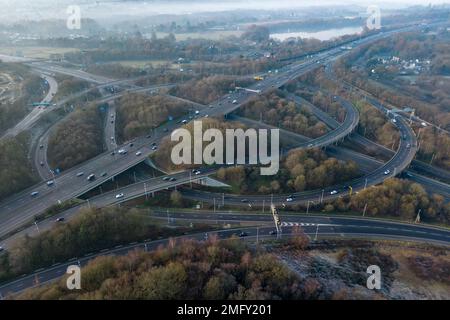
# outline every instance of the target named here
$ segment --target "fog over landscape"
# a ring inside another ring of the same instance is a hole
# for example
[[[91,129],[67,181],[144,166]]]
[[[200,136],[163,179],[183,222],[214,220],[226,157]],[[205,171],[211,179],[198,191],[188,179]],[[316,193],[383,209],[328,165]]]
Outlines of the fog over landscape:
[[[208,13],[235,10],[286,10],[310,7],[342,7],[347,6],[351,8],[360,7],[363,12],[368,5],[377,5],[383,8],[392,9],[416,5],[441,4],[450,2],[443,0],[431,0],[427,1],[417,0],[402,0],[388,1],[370,0],[357,1],[353,0],[333,1],[325,0],[320,2],[307,0],[282,0],[278,1],[266,0],[259,1],[251,0],[238,1],[234,0],[216,1],[218,0],[208,1],[201,0],[193,1],[184,1],[180,0],[168,1],[137,1],[133,0],[127,1],[122,0],[108,1],[80,0],[76,1],[70,0],[0,0],[1,9],[0,17],[4,23],[22,20],[35,20],[60,18],[65,15],[67,7],[71,5],[77,5],[81,7],[84,18],[89,18],[103,20],[134,18],[156,15],[181,15],[199,13]]]

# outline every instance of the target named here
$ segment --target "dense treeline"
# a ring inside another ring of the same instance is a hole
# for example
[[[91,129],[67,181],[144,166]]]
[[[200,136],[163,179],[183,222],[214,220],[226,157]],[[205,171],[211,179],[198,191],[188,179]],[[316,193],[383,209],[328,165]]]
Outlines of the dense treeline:
[[[131,37],[128,33],[126,36],[113,36],[100,40],[94,37],[87,39],[53,39],[53,42],[66,47],[89,48],[90,50],[66,53],[64,58],[69,61],[80,64],[89,65],[98,62],[125,60],[152,59],[176,59],[180,57],[191,60],[205,60],[212,61],[216,58],[218,54],[229,54],[243,49],[241,45],[236,43],[236,39],[232,39],[220,41],[214,41],[207,39],[191,39],[184,41],[176,41],[174,34],[158,39],[155,33],[149,40],[138,33]]]
[[[450,136],[447,134],[438,132],[435,128],[428,127],[420,129],[421,132],[419,138],[420,147],[418,153],[419,157],[434,165],[437,165],[450,171]]]
[[[142,76],[148,73],[144,71],[133,67],[123,65],[119,63],[106,63],[104,64],[94,64],[87,67],[87,72],[100,75],[111,78],[116,79],[130,78],[135,77]]]
[[[383,184],[372,187],[355,194],[349,199],[340,198],[332,203],[325,206],[325,211],[329,212],[338,211],[344,212],[349,210],[353,211],[362,212],[367,203],[366,215],[376,217],[391,216],[400,218],[409,221],[414,221],[419,211],[422,221],[448,223],[450,222],[450,204],[446,202],[444,197],[436,194],[430,195],[425,191],[421,185],[407,180],[395,179],[387,179]]]
[[[195,72],[202,75],[209,74],[217,74],[230,75],[243,76],[276,69],[282,65],[277,61],[272,59],[263,58],[255,59],[250,59],[242,57],[231,58],[231,59],[227,61],[214,63],[202,61],[197,63],[193,64],[192,69]]]
[[[324,135],[327,131],[326,125],[321,122],[306,108],[301,106],[297,106],[295,102],[285,99],[282,91],[274,90],[267,94],[253,98],[241,108],[239,109],[238,113],[243,116],[256,120],[261,120],[265,123],[283,128],[293,132],[301,134],[309,137],[314,138]]]
[[[62,170],[70,168],[95,156],[103,151],[103,122],[101,112],[95,103],[76,110],[65,119],[59,123],[50,135],[48,146],[48,159],[52,168],[58,168]]]
[[[236,86],[245,87],[253,83],[253,79],[238,79],[228,76],[212,76],[197,80],[192,80],[171,89],[169,93],[202,104],[208,104],[215,101],[228,92],[234,90]]]
[[[28,151],[29,137],[25,132],[13,138],[8,137],[0,140],[0,166],[0,200],[23,189],[33,184],[37,180],[32,171],[31,165],[28,158]]]
[[[357,129],[358,133],[376,142],[389,148],[398,148],[400,134],[395,127],[383,113],[370,104],[363,100],[358,96],[351,95],[348,91],[340,90],[337,83],[328,80],[322,69],[302,78],[306,82],[315,86],[321,85],[352,102],[359,111],[360,119],[359,124]],[[339,103],[335,102],[330,94],[326,94],[321,91],[314,92],[309,88],[297,88],[302,85],[299,82],[290,84],[290,90],[294,90],[298,95],[303,97],[319,108],[331,115],[340,122],[344,120],[345,115],[345,111]]]
[[[343,162],[333,158],[328,158],[324,152],[319,149],[305,150],[299,150],[298,149],[290,152],[283,160],[280,165],[280,169],[277,175],[268,177],[260,175],[259,168],[253,167],[242,167],[222,168],[216,173],[217,178],[226,182],[233,186],[233,190],[241,194],[250,194],[255,193],[264,194],[297,192],[321,188],[329,186],[358,177],[359,173],[357,165],[353,162]]]
[[[198,167],[198,165],[174,165],[172,161],[167,161],[167,159],[171,159],[172,148],[179,142],[172,142],[169,137],[165,137],[160,144],[157,152],[153,156],[153,158],[159,167],[167,171],[176,171],[189,168]],[[227,122],[220,121],[214,118],[201,118],[203,132],[210,128],[214,128],[220,130],[225,138],[225,129],[246,129],[242,123],[234,121],[225,121]],[[191,134],[193,137],[193,121],[184,126]],[[210,143],[208,142],[203,142],[203,148]],[[192,152],[191,157],[191,163],[194,163],[193,154]],[[225,148],[223,151],[223,155],[227,154]],[[191,146],[193,150],[193,141],[191,141]],[[224,149],[226,144],[224,139]]]
[[[318,292],[308,287],[308,281],[297,276],[274,255],[266,252],[262,249],[256,251],[248,247],[238,239],[220,242],[213,237],[205,243],[187,240],[176,243],[172,242],[166,249],[162,247],[154,252],[135,251],[121,257],[99,257],[82,270],[82,291],[69,292],[62,282],[24,293],[20,298],[29,299],[150,299],[156,300],[189,299],[230,299],[234,300],[257,299],[301,299],[310,298]]]
[[[0,102],[0,133],[13,126],[25,116],[29,110],[29,105],[33,102],[40,102],[46,89],[46,86],[43,80],[37,75],[29,71],[28,68],[18,64],[0,63],[0,70],[10,74],[14,77],[22,79],[20,85],[20,95],[13,103],[5,102]]]
[[[86,80],[77,79],[69,77],[59,77],[57,78],[58,84],[58,91],[55,96],[54,99],[59,100],[66,98],[75,93],[80,92],[89,88],[90,86],[89,82],[85,81]]]
[[[169,116],[177,118],[188,112],[189,104],[165,96],[157,95],[151,96],[143,94],[126,94],[117,100],[117,121],[116,126],[119,138],[123,141],[139,136],[150,133],[151,129],[156,128],[168,120]]]
[[[57,262],[62,262],[74,257],[79,257],[105,248],[110,249],[116,245],[149,239],[155,240],[159,237],[177,235],[177,230],[165,228],[150,224],[146,217],[136,209],[115,208],[91,209],[81,209],[79,215],[69,222],[57,226],[34,237],[25,236],[12,245],[6,254],[0,255],[0,282],[17,275],[31,272],[42,267],[47,267]]]

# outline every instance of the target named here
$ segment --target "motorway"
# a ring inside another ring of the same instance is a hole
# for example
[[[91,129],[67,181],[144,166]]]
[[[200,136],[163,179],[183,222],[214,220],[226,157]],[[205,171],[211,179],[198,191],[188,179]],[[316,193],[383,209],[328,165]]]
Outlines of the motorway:
[[[281,215],[282,229],[281,238],[290,237],[294,227],[299,226],[313,242],[323,239],[333,238],[344,239],[370,239],[416,241],[448,246],[450,245],[450,230],[441,228],[372,219],[365,219],[340,217],[290,215]],[[254,224],[254,227],[242,226],[242,227],[181,236],[173,238],[177,241],[181,241],[185,239],[192,239],[203,241],[215,235],[221,240],[225,240],[238,236],[241,232],[245,232],[247,236],[238,238],[244,241],[257,242],[268,239],[275,239],[277,235],[270,235],[269,232],[274,230],[272,216],[268,214],[249,214],[241,213],[237,214],[221,212],[215,214],[202,212],[185,212],[170,212],[169,221],[180,220],[191,222],[213,222],[222,224],[237,223]],[[9,294],[18,293],[26,289],[52,282],[64,276],[69,265],[85,266],[92,260],[100,256],[116,256],[125,255],[132,251],[137,250],[151,251],[157,249],[160,245],[168,245],[169,239],[162,239],[157,241],[147,240],[141,243],[134,243],[119,245],[113,248],[105,248],[97,252],[90,252],[81,257],[74,257],[64,262],[57,263],[48,268],[38,270],[28,275],[23,275],[19,279],[0,285],[0,298],[5,297]],[[156,218],[167,220],[167,212],[161,211],[150,215]]]
[[[129,152],[125,155],[104,153],[79,166],[64,173],[55,179],[55,188],[49,187],[44,183],[38,185],[10,198],[0,204],[0,218],[3,222],[0,228],[0,236],[29,220],[35,215],[55,204],[79,196],[140,162],[154,151],[150,146],[151,143],[156,143],[165,135],[163,131],[170,132],[182,124],[171,122],[160,127],[150,139],[142,138],[135,139],[133,147],[125,146]],[[252,89],[264,91],[273,88],[282,86],[292,79],[316,68],[322,64],[332,61],[344,54],[341,49],[336,48],[314,55],[309,61],[301,63],[294,63],[279,70],[279,74],[268,78],[255,85]],[[401,144],[399,151],[382,169],[375,172],[364,181],[352,181],[352,187],[359,188],[378,183],[404,169],[408,163],[415,150],[415,143],[409,135],[408,126],[404,127],[403,121],[398,121],[401,125],[400,129],[404,134],[408,134],[407,140],[414,147],[406,148],[405,143]],[[210,116],[221,116],[233,112],[252,96],[256,95],[256,92],[240,91],[224,97],[216,103],[209,106],[208,112]],[[76,172],[94,173],[98,175],[102,172],[106,172],[108,176],[99,178],[93,182],[87,182],[85,178],[76,176]],[[356,41],[354,45],[363,44],[388,36],[394,32],[385,32]],[[31,198],[30,193],[35,191],[39,192],[38,196]],[[393,170],[388,174],[384,176],[383,171],[389,168]],[[142,152],[142,156],[138,157],[133,154],[138,150]],[[94,81],[108,81],[112,79],[98,79]],[[202,110],[200,116],[207,115],[206,111]],[[62,72],[59,67],[51,70]],[[327,194],[326,198],[330,198]]]
[[[29,128],[31,124],[35,123],[35,122],[45,111],[47,107],[41,106],[33,107],[32,111],[24,118],[12,128],[6,131],[2,138],[9,136],[16,136],[21,132]],[[39,75],[48,83],[49,89],[47,94],[40,103],[49,103],[52,101],[53,97],[57,92],[58,88],[58,84],[54,78],[43,73]]]
[[[0,226],[0,235],[7,233],[30,220],[36,215],[44,211],[51,206],[79,196],[139,163],[154,152],[152,144],[157,143],[166,135],[182,125],[179,121],[173,121],[165,124],[157,129],[151,138],[142,137],[133,140],[133,147],[129,144],[117,148],[126,148],[128,153],[124,155],[119,155],[116,149],[114,155],[107,151],[81,165],[71,169],[56,177],[54,186],[49,188],[45,182],[26,190],[0,203],[0,218],[3,222]],[[319,55],[311,61],[290,67],[280,77],[273,77],[258,83],[258,90],[265,90],[277,86],[281,86],[298,74],[302,74],[315,68],[319,65],[317,61],[326,57],[335,55],[340,51],[335,49],[328,53],[324,53]],[[250,97],[257,93],[244,91],[235,93],[224,97],[215,105],[210,105],[208,109],[200,110],[200,118],[208,113],[212,116],[219,116],[232,112]],[[77,174],[82,172],[88,175],[93,172],[98,178],[92,182],[86,181],[85,176],[77,178]],[[33,192],[38,192],[38,196],[33,197],[29,195]],[[138,150],[143,153],[138,158],[135,154]],[[104,172],[108,174],[104,177],[99,176]],[[149,89],[142,88],[138,90],[144,91]]]
[[[115,101],[113,100],[108,103],[108,107],[107,114],[105,120],[104,137],[104,141],[106,148],[106,150],[111,151],[117,148],[116,135],[116,130],[115,132],[116,124],[116,108]]]

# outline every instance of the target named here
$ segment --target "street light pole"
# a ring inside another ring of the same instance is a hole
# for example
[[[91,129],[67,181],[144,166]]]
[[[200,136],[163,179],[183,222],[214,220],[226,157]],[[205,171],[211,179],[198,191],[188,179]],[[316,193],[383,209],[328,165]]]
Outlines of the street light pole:
[[[146,183],[144,183],[144,193],[145,191],[146,200],[148,200],[148,195],[146,185]]]
[[[257,243],[258,245],[259,239],[259,227],[257,227],[256,244]]]

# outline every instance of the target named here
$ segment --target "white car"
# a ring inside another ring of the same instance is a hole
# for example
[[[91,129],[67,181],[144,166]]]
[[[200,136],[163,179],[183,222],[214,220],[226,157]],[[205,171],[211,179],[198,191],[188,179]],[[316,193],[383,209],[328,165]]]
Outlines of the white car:
[[[47,186],[51,186],[55,183],[53,182],[55,181],[51,180],[47,182]]]
[[[0,252],[4,251],[4,248],[0,246]]]
[[[118,150],[118,153],[122,155],[127,153],[127,151],[123,149],[119,149],[121,150]]]
[[[152,149],[152,150],[156,150],[157,148],[157,146],[153,146]]]
[[[388,170],[384,171],[384,175],[388,175],[390,172],[389,168]]]
[[[338,193],[338,191],[336,190],[334,190],[330,192],[330,195],[334,195]]]
[[[294,200],[292,199],[294,198],[290,197],[286,199],[287,202],[291,202]]]
[[[143,155],[142,154],[142,152],[140,151],[138,151],[134,154],[137,156]]]
[[[114,197],[117,199],[123,198],[124,196],[124,194],[122,193],[118,194]]]

